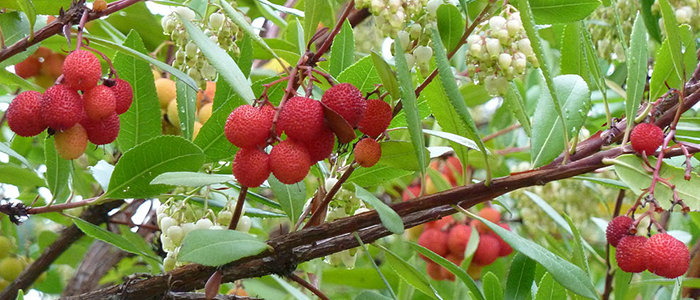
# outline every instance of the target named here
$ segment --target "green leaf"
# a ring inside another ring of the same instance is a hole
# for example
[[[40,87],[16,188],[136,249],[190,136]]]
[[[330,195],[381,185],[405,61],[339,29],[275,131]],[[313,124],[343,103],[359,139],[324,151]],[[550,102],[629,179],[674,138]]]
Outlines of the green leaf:
[[[30,34],[31,30],[28,20],[25,15],[17,11],[13,12],[5,12],[0,15],[0,27],[3,30],[5,46],[9,46],[26,37]],[[7,60],[0,62],[0,70],[4,70],[6,66],[14,65],[24,60],[35,51],[38,45],[29,48],[25,51],[9,57]],[[21,7],[18,5],[12,9],[21,10]],[[14,1],[0,1],[1,2],[12,2],[12,4],[18,4]],[[5,3],[1,3],[0,7],[5,6]]]
[[[370,56],[365,56],[343,71],[337,78],[338,82],[349,83],[355,85],[358,89],[364,93],[368,93],[375,89],[375,84],[382,82]]]
[[[0,163],[0,183],[3,183],[15,185],[19,187],[41,187],[46,186],[44,179],[40,178],[36,172],[31,169],[23,168],[19,166],[11,164]]]
[[[383,246],[376,243],[372,245],[384,251],[386,256],[386,260],[389,265],[401,279],[426,295],[433,299],[442,299],[438,293],[428,280],[423,273],[418,270],[413,266],[391,251]]]
[[[355,170],[347,181],[349,183],[355,183],[364,187],[375,186],[380,185],[387,181],[413,173],[414,172],[379,163],[374,166],[369,168],[360,168]]]
[[[534,167],[538,167],[546,164],[550,162],[564,151],[564,135],[562,131],[561,120],[556,113],[555,104],[549,96],[546,86],[542,86],[542,89],[533,120],[532,136],[531,141],[532,162]],[[566,129],[570,136],[576,136],[583,125],[590,107],[590,92],[584,80],[579,75],[559,75],[554,80],[554,84],[556,91],[557,97],[564,101],[561,102],[566,122]]]
[[[652,175],[644,169],[642,160],[634,154],[620,156],[610,161],[614,166],[615,171],[622,181],[624,181],[636,195],[640,195],[643,189],[650,188]],[[697,183],[700,178],[695,172],[691,172],[691,178],[688,182],[684,178],[685,170],[663,162],[660,170],[659,177],[668,179],[671,184],[675,185],[679,197],[683,200],[685,204],[691,207],[697,207],[700,203],[700,187]],[[664,204],[673,199],[671,190],[665,184],[657,183],[654,192],[654,196],[660,203]],[[649,156],[649,161],[652,166],[656,166],[656,159]]]
[[[277,54],[268,46],[262,38],[256,31],[247,21],[244,16],[230,5],[228,1],[223,1],[219,0],[218,2],[224,10],[225,15],[229,17],[238,27],[242,29],[245,33],[246,38],[252,38],[253,41],[274,57],[278,58]]]
[[[468,275],[466,271],[447,259],[435,253],[428,249],[413,242],[408,242],[411,247],[416,251],[422,254],[434,262],[440,265],[445,268],[453,274],[463,282],[467,287],[471,293],[477,297],[476,300],[485,300],[484,296],[477,286],[474,280]],[[534,271],[532,275],[534,276]]]
[[[628,75],[626,83],[627,98],[625,102],[627,121],[627,133],[631,130],[635,117],[643,96],[646,84],[647,74],[647,65],[648,47],[646,30],[638,12],[633,25],[630,46],[627,55],[627,65]]]
[[[179,16],[180,20],[184,25],[192,40],[198,47],[201,52],[218,72],[221,77],[226,80],[236,93],[244,100],[250,104],[255,98],[252,90],[246,78],[233,59],[222,49],[205,35],[200,28],[194,25],[188,20]]]
[[[18,289],[17,295],[15,300],[24,300],[24,292],[21,288],[19,291]]]
[[[663,21],[663,27],[667,41],[668,39],[671,60],[673,65],[673,69],[679,78],[685,78],[682,65],[682,55],[681,50],[682,46],[680,38],[680,33],[678,28],[678,24],[675,17],[675,13],[673,8],[670,4],[668,0],[658,0]],[[646,56],[640,58],[646,65]],[[634,28],[633,30],[633,38],[634,36]]]
[[[465,26],[463,18],[459,10],[456,6],[449,4],[441,4],[437,10],[437,28],[445,48],[451,51],[457,47],[462,36],[463,35]]]
[[[554,254],[545,248],[530,240],[520,237],[515,233],[507,230],[492,222],[466,211],[463,211],[470,216],[481,221],[513,248],[524,255],[536,261],[552,274],[555,280],[573,292],[585,297],[592,299],[597,299],[598,295],[596,290],[587,274],[577,266],[562,258]]]
[[[379,215],[381,221],[384,226],[390,231],[396,234],[400,234],[404,232],[404,227],[403,222],[400,216],[391,208],[371,193],[358,185],[354,184],[355,188],[355,192],[356,196],[370,205],[376,210]]]
[[[415,151],[412,143],[405,141],[392,140],[390,141],[386,141],[380,142],[381,148],[381,156],[379,163],[410,171],[419,171],[420,166],[415,156]]]
[[[29,22],[30,34],[29,40],[33,39],[34,35],[34,31],[33,29],[35,25],[36,21],[36,11],[33,3],[32,0],[16,0],[19,5],[21,9],[20,9],[26,16]]]
[[[576,177],[571,177],[571,179],[583,180],[618,189],[629,189],[629,187],[623,182],[616,180],[604,178],[591,177],[585,176],[574,176]]]
[[[476,142],[465,137],[454,134],[447,132],[432,130],[427,129],[423,129],[423,132],[426,134],[437,137],[453,142],[470,149],[481,151],[478,146]],[[491,155],[491,152],[487,149],[485,153]]]
[[[157,137],[142,143],[123,154],[119,161],[116,165],[110,181],[108,191],[100,198],[114,198],[118,199],[146,197],[155,196],[172,188],[165,185],[149,185],[156,176],[167,172],[184,171],[196,171],[202,166],[205,157],[201,149],[189,141],[177,136],[166,135]]]
[[[199,133],[194,142],[199,147],[200,147],[206,156],[206,161],[211,162],[231,158],[238,149],[230,143],[226,137],[224,131],[225,124],[228,117],[235,108],[246,103],[237,94],[236,96],[224,81],[220,80],[217,84],[217,90],[214,101],[214,110],[208,121],[204,123]]]
[[[584,244],[588,245],[582,237],[579,230],[569,216],[565,213],[562,214],[566,220],[568,226],[573,236],[573,249],[572,262],[581,268],[585,271],[590,274],[590,270],[587,258],[584,251]]]
[[[661,31],[659,25],[658,18],[652,14],[652,6],[655,0],[640,0],[641,9],[640,9],[644,22],[649,34],[656,42],[661,43],[662,41]]]
[[[526,300],[531,294],[532,283],[533,283],[535,277],[536,263],[535,261],[520,253],[516,253],[511,263],[507,279],[505,291],[505,298],[511,300]]]
[[[245,35],[242,39],[239,45],[240,50],[240,54],[236,62],[239,66],[242,72],[245,77],[249,77],[250,73],[252,69],[254,50],[252,43],[252,39],[249,35]]]
[[[190,262],[208,266],[220,266],[238,259],[258,254],[270,248],[266,243],[259,241],[254,237],[246,233],[233,230],[200,230],[191,231],[184,239],[178,255],[178,261]]]
[[[0,83],[6,86],[6,88],[20,88],[24,90],[41,90],[44,89],[35,84],[18,76],[15,74],[3,69],[0,69]]]
[[[166,172],[168,173],[163,173],[155,177],[149,184],[163,184],[177,186],[199,187],[228,182],[233,181],[234,179],[233,175],[217,174],[211,174],[195,172]]]
[[[668,89],[667,85],[672,88],[682,90],[685,80],[677,75],[680,73],[675,71],[672,60],[669,39],[665,39],[661,47],[656,53],[653,71],[649,85],[649,99],[655,100],[662,96]],[[691,74],[697,64],[696,49],[693,34],[690,28],[687,24],[679,25],[679,30],[685,49],[683,56],[684,69],[679,71],[683,74]]]
[[[565,25],[561,45],[562,45],[560,62],[561,66],[561,74],[575,74],[581,76],[588,85],[590,85],[590,73],[584,48],[582,44],[581,22],[576,22]]]
[[[329,70],[331,75],[334,77],[338,76],[341,72],[351,65],[354,61],[355,41],[352,27],[346,19],[341,29],[334,39],[331,48],[331,54]]]
[[[535,21],[539,24],[544,24],[567,23],[582,20],[588,16],[601,4],[599,0],[529,0]],[[520,7],[521,11],[524,8]]]
[[[464,138],[468,133],[466,127],[452,106],[442,86],[441,78],[437,77],[423,90],[422,98],[425,99],[433,115],[440,126],[443,133],[451,133],[461,138],[462,142],[452,140],[447,138],[460,161],[468,161],[468,155],[469,145],[476,147],[476,143],[471,140]]]
[[[418,105],[410,72],[404,55],[396,55],[396,65],[400,87],[401,97],[405,114],[405,118],[413,146],[414,146],[415,154],[419,163],[419,169],[422,176],[427,166],[426,162],[428,155],[425,146],[425,138],[422,132],[421,119],[418,109]],[[395,53],[405,53],[400,43],[394,43]]]
[[[79,218],[73,218],[73,221],[77,227],[87,235],[94,238],[114,246],[124,251],[135,254],[158,261],[159,259],[143,252],[131,242],[125,238],[117,234],[108,231],[98,226]]]
[[[463,123],[470,138],[476,142],[480,150],[486,165],[487,176],[486,180],[487,184],[491,181],[491,172],[488,157],[488,152],[479,134],[475,123],[464,101],[457,85],[444,49],[441,47],[440,36],[439,32],[433,27],[432,33],[432,37],[435,42],[433,46],[434,51],[439,73],[443,87],[453,108]]]
[[[185,138],[189,140],[192,140],[196,115],[196,104],[197,90],[190,87],[180,80],[176,80],[176,91],[177,110],[180,127]]]
[[[324,0],[305,0],[304,3],[304,26],[303,28],[305,33],[304,40],[308,43],[315,34],[319,23],[325,14],[332,12],[332,8],[328,5],[328,1]]]
[[[23,164],[29,168],[33,168],[27,160],[27,159],[8,146],[8,145],[3,142],[0,142],[0,152],[4,153],[11,157],[16,159]]]
[[[46,169],[45,177],[50,191],[54,201],[54,203],[61,203],[66,200],[70,193],[68,181],[71,167],[70,161],[61,158],[56,151],[53,138],[47,138],[44,142],[44,152]]]
[[[626,296],[628,291],[630,287],[630,283],[634,273],[622,272],[619,271],[615,273],[614,280],[614,287],[613,291],[615,298],[613,299],[627,299]]]
[[[538,290],[534,300],[552,300],[567,299],[566,290],[563,286],[556,282],[550,273],[545,273],[540,282],[538,286]]]
[[[694,34],[692,28],[687,24],[683,24],[679,26],[680,35],[684,46],[683,61],[685,69],[684,70],[686,77],[694,72],[698,61],[698,57],[696,56],[697,50],[697,46],[695,42]]]
[[[289,185],[282,183],[274,176],[269,176],[268,182],[272,191],[279,203],[283,211],[286,213],[292,224],[296,223],[303,210],[306,199],[306,186],[304,181],[295,184]]]
[[[129,110],[120,116],[120,131],[117,141],[120,149],[124,152],[150,139],[160,135],[162,128],[161,120],[162,118],[159,103],[156,92],[153,75],[149,63],[120,51],[115,56],[113,62],[120,78],[127,81],[131,84],[133,92],[133,101]],[[124,43],[124,47],[132,48],[136,50],[130,50],[143,55],[147,51],[138,35],[135,31],[131,31]]]
[[[363,291],[358,294],[352,299],[357,300],[391,300],[392,298],[384,296],[375,292],[367,290]]]
[[[400,98],[399,86],[397,78],[395,73],[388,64],[378,53],[372,52],[370,55],[374,64],[375,69],[377,72],[381,80],[383,86],[394,100]]]
[[[483,283],[484,295],[487,299],[492,300],[503,300],[503,290],[501,286],[500,281],[496,275],[489,271],[482,279]]]
[[[511,82],[508,90],[504,98],[505,103],[514,116],[518,121],[527,135],[530,136],[532,135],[532,131],[530,119],[527,113],[527,109],[523,98],[514,82]]]

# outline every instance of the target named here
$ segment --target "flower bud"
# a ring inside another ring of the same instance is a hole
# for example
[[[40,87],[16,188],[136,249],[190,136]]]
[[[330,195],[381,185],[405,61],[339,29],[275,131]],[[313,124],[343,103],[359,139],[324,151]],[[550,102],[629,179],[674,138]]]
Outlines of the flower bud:
[[[213,225],[212,221],[207,218],[204,218],[197,221],[196,221],[195,225],[195,229],[210,229]]]
[[[486,40],[486,49],[490,56],[493,58],[497,57],[502,51],[502,48],[498,39],[488,38]]]
[[[500,16],[493,16],[489,21],[489,25],[491,29],[491,30],[496,31],[500,30],[506,24],[506,20],[504,17]]]
[[[501,53],[498,58],[499,67],[503,70],[506,70],[511,65],[512,59],[511,55],[507,53]]]
[[[237,231],[246,232],[246,233],[249,232],[250,229],[252,224],[250,217],[246,216],[241,216],[237,225],[236,228]]]
[[[166,217],[162,219],[159,224],[160,226],[161,232],[167,232],[168,229],[172,226],[176,226],[179,222],[173,218],[171,217]]]
[[[167,231],[167,235],[172,241],[175,245],[180,245],[184,237],[183,229],[179,226],[175,225],[176,226],[171,226]]]
[[[433,54],[433,52],[432,48],[425,46],[417,46],[413,53],[415,60],[416,64],[423,64],[429,62],[429,61]]]
[[[216,12],[218,13],[212,13],[209,17],[209,26],[214,30],[219,30],[223,25],[225,20],[225,16],[221,13]]]
[[[181,16],[183,18],[189,21],[190,21],[195,18],[195,12],[188,8],[183,6],[180,6],[175,9],[175,12]]]

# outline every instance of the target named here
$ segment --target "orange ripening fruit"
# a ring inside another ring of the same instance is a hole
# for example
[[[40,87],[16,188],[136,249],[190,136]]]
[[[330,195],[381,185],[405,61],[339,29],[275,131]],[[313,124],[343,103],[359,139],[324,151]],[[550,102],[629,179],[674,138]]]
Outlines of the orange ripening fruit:
[[[492,222],[493,223],[499,223],[501,220],[501,214],[495,209],[491,207],[485,207],[480,210],[478,215],[483,218]],[[485,224],[478,220],[474,220],[474,224],[477,229],[480,233],[485,233],[491,231],[489,227]]]
[[[354,151],[355,156],[355,160],[360,166],[368,168],[374,166],[378,162],[381,157],[381,147],[379,143],[374,140],[370,138],[366,138],[359,141],[356,145]]]
[[[77,159],[84,153],[87,147],[88,139],[87,131],[79,124],[75,124],[74,126],[64,131],[60,131],[55,134],[55,147],[60,157],[67,160]]]
[[[40,73],[41,67],[41,63],[37,56],[32,55],[28,57],[24,61],[20,62],[15,65],[15,74],[20,77],[25,79],[36,76]]]

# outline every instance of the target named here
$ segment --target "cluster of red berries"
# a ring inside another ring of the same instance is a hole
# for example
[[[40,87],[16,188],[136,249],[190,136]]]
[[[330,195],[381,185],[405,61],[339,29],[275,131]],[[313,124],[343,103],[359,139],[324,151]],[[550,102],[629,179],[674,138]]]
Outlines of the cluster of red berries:
[[[330,156],[335,144],[336,136],[325,116],[325,110],[331,110],[341,117],[350,126],[359,130],[370,137],[360,140],[355,147],[355,159],[362,167],[370,167],[376,163],[381,155],[381,147],[374,139],[386,130],[391,119],[391,106],[382,100],[365,100],[360,90],[348,83],[342,83],[334,86],[325,92],[321,101],[303,97],[293,97],[287,100],[281,109],[266,104],[259,107],[244,105],[237,108],[229,115],[225,125],[225,134],[228,140],[240,149],[234,158],[232,168],[237,181],[246,187],[259,187],[272,173],[281,183],[292,184],[299,182],[305,178],[313,164]],[[269,145],[273,145],[268,155],[263,149]],[[274,132],[272,129],[276,113],[278,115]],[[276,143],[284,132],[287,138]]]
[[[102,85],[98,85],[102,72],[99,59],[91,52],[84,50],[75,50],[67,56],[62,66],[62,83],[51,86],[42,94],[35,91],[25,91],[16,96],[6,111],[8,124],[15,133],[23,137],[36,136],[48,128],[55,132],[55,144],[58,154],[65,159],[77,159],[85,150],[89,141],[96,145],[108,144],[115,140],[119,132],[119,115],[127,111],[131,105],[133,98],[133,93],[130,83],[120,79],[105,79]]]
[[[689,267],[690,257],[689,251],[685,244],[666,233],[658,233],[653,235],[649,238],[632,234],[631,231],[636,231],[634,227],[634,220],[626,216],[618,216],[611,221],[606,230],[606,237],[608,242],[616,249],[615,253],[617,261],[618,267],[625,272],[638,273],[648,270],[654,274],[668,278],[675,278],[681,276],[686,273]]]
[[[630,137],[632,147],[639,154],[645,153],[649,156],[653,154],[663,143],[664,139],[664,134],[661,128],[652,123],[640,123],[634,127]]]
[[[24,79],[35,78],[35,82],[39,85],[45,88],[51,86],[56,79],[60,76],[62,72],[61,68],[66,56],[61,53],[56,53],[45,47],[39,47],[34,53],[21,62],[16,64],[14,67],[16,75],[17,75]]]
[[[472,259],[472,263],[469,268],[472,277],[478,277],[482,267],[492,264],[497,258],[506,256],[512,253],[513,249],[481,221],[475,220],[459,223],[449,216],[439,220],[427,223],[423,232],[418,239],[418,244],[449,260],[459,266],[464,259],[465,251],[473,229],[475,228],[479,234],[479,243]],[[421,255],[426,262],[426,270],[429,276],[436,280],[455,280],[455,276],[443,267]],[[507,230],[511,230],[508,224],[500,223],[501,215],[495,208],[485,207],[479,212],[479,216],[495,223]]]
[[[453,187],[460,185],[461,181],[460,179],[463,175],[463,166],[458,158],[455,155],[447,157],[445,160],[439,159],[434,160],[430,163],[429,167],[439,172],[444,179]],[[409,200],[419,196],[421,188],[420,178],[416,178],[402,193],[402,197],[403,201]],[[426,175],[425,186],[425,194],[429,195],[438,192],[437,188],[431,176]]]

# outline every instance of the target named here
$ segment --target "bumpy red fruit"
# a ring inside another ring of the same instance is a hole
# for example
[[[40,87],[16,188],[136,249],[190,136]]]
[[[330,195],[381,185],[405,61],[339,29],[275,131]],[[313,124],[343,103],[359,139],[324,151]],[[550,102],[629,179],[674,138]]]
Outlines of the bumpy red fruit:
[[[417,197],[420,193],[420,189],[421,189],[419,185],[411,185],[406,188],[402,193],[402,200],[404,201],[412,199]]]
[[[313,162],[311,160],[307,149],[301,144],[290,139],[288,139],[272,147],[270,154],[270,168],[275,177],[281,182],[287,184],[293,184],[301,181],[306,177]]]
[[[495,209],[491,207],[485,207],[479,211],[479,216],[488,220],[494,223],[499,223],[501,220],[501,214]],[[474,224],[478,231],[482,233],[490,232],[491,230],[487,225],[482,222],[478,220],[474,220]]]
[[[83,113],[83,104],[82,97],[73,89],[64,84],[52,86],[46,90],[42,97],[40,114],[47,126],[58,131],[65,130],[72,127],[82,119]]]
[[[648,260],[646,255],[648,239],[643,236],[635,236],[629,235],[622,238],[618,244],[615,253],[618,266],[622,271],[634,273],[642,272],[648,268],[647,264]]]
[[[84,110],[88,117],[94,120],[100,120],[115,114],[116,102],[114,94],[110,88],[104,85],[99,85],[87,91],[83,95]]]
[[[299,97],[294,97],[286,101],[279,115],[277,126],[286,133],[288,137],[301,141],[307,142],[316,139],[321,131],[325,129],[323,108],[320,102],[309,98]]]
[[[366,138],[359,141],[356,145],[354,150],[355,158],[356,162],[361,166],[366,168],[374,166],[378,162],[381,157],[381,145],[374,140],[369,138]]]
[[[675,278],[681,276],[686,273],[689,267],[690,256],[688,248],[681,242],[670,235],[665,233],[652,235],[646,243],[646,257],[648,270],[654,274],[668,278]]]
[[[15,73],[20,77],[26,79],[35,76],[39,74],[41,69],[41,63],[37,56],[31,55],[21,62],[15,65]]]
[[[445,274],[443,270],[444,268],[438,264],[432,261],[427,261],[426,264],[426,273],[434,280],[442,280],[446,279]]]
[[[360,121],[367,108],[367,101],[362,97],[362,92],[353,85],[349,83],[341,83],[327,90],[322,97],[322,101],[326,106],[334,111],[346,120],[352,127],[356,127]]]
[[[392,110],[389,104],[382,100],[372,99],[374,100],[366,100],[367,107],[358,125],[358,129],[365,134],[373,138],[377,138],[382,133],[386,130],[390,123],[392,118]]]
[[[495,234],[493,235],[499,242],[500,248],[499,257],[502,257],[510,255],[513,251],[513,248],[507,243],[499,236]],[[511,231],[511,229],[509,225],[505,223],[500,223],[499,226],[509,231]]]
[[[443,169],[442,173],[452,186],[456,186],[458,182],[456,177],[461,177],[463,174],[463,166],[459,160],[456,156],[451,156],[446,159]]]
[[[242,185],[248,187],[258,187],[269,177],[271,172],[270,167],[270,157],[267,153],[255,148],[241,148],[236,154],[233,161],[232,168],[233,174],[238,182]]]
[[[74,126],[64,131],[57,132],[54,136],[55,140],[55,147],[60,157],[67,160],[77,159],[84,153],[87,147],[88,139],[87,131],[79,124],[75,124]]]
[[[426,229],[431,228],[442,230],[446,228],[453,223],[454,223],[454,220],[452,216],[446,216],[442,218],[441,219],[429,222],[426,223]]]
[[[258,108],[253,107],[250,105],[244,105],[235,109],[229,116],[225,125],[225,134],[228,140],[233,144],[241,148],[251,148],[259,145],[264,146],[270,134],[270,130],[272,126],[272,117]]]
[[[39,92],[33,91],[26,91],[17,95],[8,107],[6,114],[8,124],[11,130],[18,135],[26,137],[37,135],[47,128],[47,127],[40,115],[40,105],[42,96]]]
[[[630,235],[629,229],[632,225],[633,221],[632,219],[626,216],[619,216],[610,221],[606,229],[606,238],[609,244],[616,248],[621,239],[626,236]]]
[[[315,139],[305,142],[305,144],[309,152],[311,160],[315,162],[322,160],[329,157],[333,150],[335,143],[335,136],[331,130],[324,126],[324,128]]]
[[[113,142],[118,137],[120,126],[120,120],[118,115],[112,113],[112,115],[101,120],[94,120],[86,116],[82,119],[80,123],[87,133],[90,142],[96,145],[104,145]]]
[[[102,74],[101,66],[98,58],[92,53],[86,50],[76,50],[69,54],[64,61],[62,69],[67,84],[74,89],[79,90],[86,91],[96,86]]]
[[[447,243],[447,234],[441,230],[429,228],[425,228],[427,229],[419,236],[418,243],[420,245],[443,257],[447,255],[449,251]],[[427,260],[428,259],[421,255],[422,258]]]
[[[133,90],[129,82],[121,79],[115,79],[114,84],[110,88],[114,94],[116,102],[115,110],[117,114],[122,114],[127,111],[130,107],[133,101]]]
[[[652,155],[658,147],[662,145],[664,137],[663,130],[659,127],[653,124],[649,123],[643,123],[636,125],[632,132],[630,138],[633,149],[638,153],[644,152],[648,155]]]
[[[487,235],[481,235],[480,238],[479,243],[473,257],[472,262],[476,264],[484,266],[489,265],[495,261],[499,257],[500,249],[500,245],[497,239],[491,235],[485,234]]]
[[[463,224],[459,224],[451,228],[451,229],[448,235],[448,247],[451,254],[460,257],[464,257],[464,253],[468,242],[471,235],[471,227],[467,225]]]

